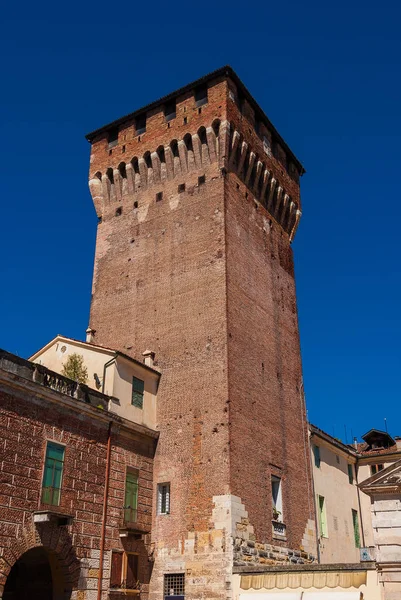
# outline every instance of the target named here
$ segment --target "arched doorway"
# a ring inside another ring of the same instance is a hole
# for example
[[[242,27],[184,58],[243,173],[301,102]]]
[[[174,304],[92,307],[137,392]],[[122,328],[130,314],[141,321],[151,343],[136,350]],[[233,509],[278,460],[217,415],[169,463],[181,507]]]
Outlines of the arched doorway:
[[[64,597],[62,590],[64,590],[63,579],[62,573],[58,567],[58,560],[54,553],[50,552],[43,547],[36,547],[24,553],[16,562],[13,566],[7,578],[3,594],[3,600],[58,600]]]

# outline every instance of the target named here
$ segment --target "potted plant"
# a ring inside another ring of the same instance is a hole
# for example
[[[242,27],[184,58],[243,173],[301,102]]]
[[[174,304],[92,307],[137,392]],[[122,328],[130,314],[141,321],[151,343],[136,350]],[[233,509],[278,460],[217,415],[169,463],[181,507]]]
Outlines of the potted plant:
[[[273,520],[278,521],[279,521],[281,513],[281,511],[277,510],[276,507],[273,507]]]

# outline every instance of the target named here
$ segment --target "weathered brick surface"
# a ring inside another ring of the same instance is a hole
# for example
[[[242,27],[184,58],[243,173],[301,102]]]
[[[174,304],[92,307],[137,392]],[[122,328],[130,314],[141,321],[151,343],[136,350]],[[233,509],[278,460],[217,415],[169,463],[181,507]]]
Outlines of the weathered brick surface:
[[[3,383],[0,387],[1,446],[0,455],[0,498],[3,505],[0,511],[0,567],[1,585],[5,585],[7,576],[16,560],[25,552],[36,546],[43,546],[54,553],[58,567],[64,574],[66,590],[81,590],[83,600],[90,600],[89,591],[97,589],[97,583],[107,447],[107,423],[103,420],[82,418],[78,409],[76,413],[62,406],[62,399],[59,405],[13,390]],[[135,467],[139,474],[138,512],[148,511],[144,518],[150,523],[152,510],[150,480],[152,482],[154,443],[150,438],[147,442],[136,434],[122,432],[118,426],[112,433],[111,470],[106,529],[104,575],[104,590],[108,589],[110,573],[110,550],[123,548],[140,553],[140,578],[145,583],[142,596],[146,598],[149,578],[148,543],[130,538],[122,542],[118,534],[123,518],[125,475],[127,466]],[[46,444],[49,439],[66,445],[60,507],[51,507],[41,503],[41,488]],[[33,511],[50,510],[72,516],[72,525],[59,527],[50,523],[33,525]]]
[[[262,138],[272,133],[262,127],[256,135],[251,110],[244,103],[242,113],[228,95],[233,83],[221,78],[209,85],[208,104],[199,112],[191,92],[177,99],[177,116],[167,125],[161,106],[148,115],[147,130],[138,140],[132,122],[121,126],[118,145],[109,151],[106,132],[92,143],[90,174],[92,195],[99,216],[90,322],[98,343],[119,349],[139,359],[146,348],[152,349],[163,375],[158,393],[158,423],[160,435],[155,461],[155,483],[171,481],[171,515],[154,516],[153,527],[156,560],[152,576],[152,598],[160,597],[164,572],[187,572],[187,597],[227,597],[232,557],[232,541],[225,541],[218,552],[209,541],[209,530],[214,528],[213,497],[234,493],[244,501],[257,541],[271,543],[271,473],[283,476],[285,515],[289,545],[298,550],[313,510],[306,444],[305,412],[301,398],[301,368],[292,257],[288,230],[278,224],[287,222],[283,216],[291,204],[273,207],[276,221],[254,197],[249,177],[239,154],[231,158],[229,148],[234,142],[234,129],[246,140],[245,166],[259,160],[291,199],[293,212],[300,208],[298,173],[284,151],[273,139],[274,154],[264,154]],[[157,150],[161,146],[166,147],[166,165],[161,170],[157,157],[139,166],[134,183],[118,173],[118,168]],[[170,141],[183,142],[186,133],[192,136],[193,153],[183,162],[177,158],[181,171],[171,170],[167,157]],[[219,119],[218,146],[197,147],[200,126],[210,132]],[[114,169],[113,183],[104,175]]]

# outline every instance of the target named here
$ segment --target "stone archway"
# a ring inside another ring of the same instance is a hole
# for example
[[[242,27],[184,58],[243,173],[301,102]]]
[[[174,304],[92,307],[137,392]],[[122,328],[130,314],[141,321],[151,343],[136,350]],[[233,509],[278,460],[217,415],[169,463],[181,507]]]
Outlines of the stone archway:
[[[55,522],[38,525],[33,524],[22,530],[20,535],[11,547],[6,549],[0,562],[0,597],[4,600],[69,600],[73,591],[77,586],[81,566],[71,542],[71,538],[65,526],[60,526]]]
[[[38,547],[27,551],[15,562],[7,578],[4,589],[3,596],[3,600],[53,600],[54,596],[53,590],[54,586],[53,576],[50,557],[48,552],[42,547]]]

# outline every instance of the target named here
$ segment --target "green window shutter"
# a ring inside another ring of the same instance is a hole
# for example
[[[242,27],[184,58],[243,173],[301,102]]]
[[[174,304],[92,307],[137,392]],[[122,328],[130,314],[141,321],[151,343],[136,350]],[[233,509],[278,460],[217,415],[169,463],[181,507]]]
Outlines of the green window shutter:
[[[355,544],[356,548],[360,548],[361,547],[360,542],[359,521],[358,516],[358,511],[352,509],[352,519],[353,523],[354,533]]]
[[[128,471],[126,475],[125,495],[124,514],[124,518],[125,522],[136,522],[137,520],[138,489],[138,474]]]
[[[46,450],[46,454],[42,488],[42,503],[58,506],[60,502],[60,494],[63,469],[65,447],[62,446],[53,442],[48,442]]]
[[[348,464],[348,471],[349,483],[352,484],[353,484],[354,479],[353,476],[353,468],[352,464]]]
[[[315,466],[318,468],[320,468],[320,461],[321,463],[320,454],[320,447],[316,445],[314,445],[313,448],[314,458]]]
[[[142,409],[143,407],[144,385],[144,381],[139,379],[135,377],[133,377],[132,392],[132,405],[137,407],[138,408]]]

